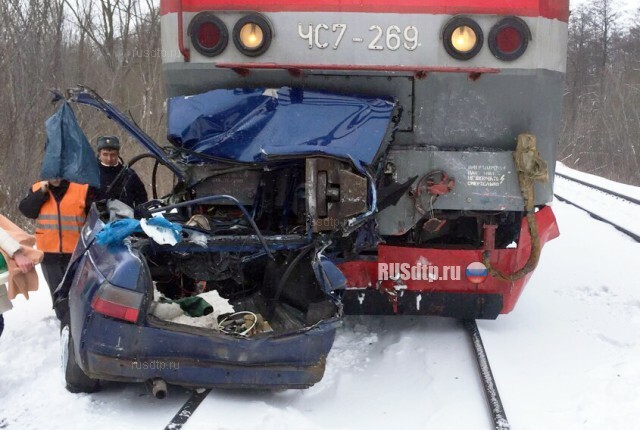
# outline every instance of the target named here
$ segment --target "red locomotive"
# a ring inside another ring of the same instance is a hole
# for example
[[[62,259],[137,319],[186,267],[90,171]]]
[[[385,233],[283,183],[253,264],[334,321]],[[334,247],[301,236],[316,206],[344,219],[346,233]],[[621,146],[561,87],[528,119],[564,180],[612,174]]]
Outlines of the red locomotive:
[[[492,318],[512,310],[537,261],[542,245],[559,234],[549,203],[552,198],[554,164],[559,128],[565,66],[568,0],[473,1],[413,0],[360,2],[355,0],[293,1],[193,1],[165,0],[161,2],[164,75],[169,97],[191,95],[215,89],[299,88],[327,93],[393,97],[397,108],[393,136],[383,155],[368,167],[377,197],[375,206],[370,203],[362,212],[376,212],[360,229],[343,235],[343,242],[334,241],[336,262],[348,281],[342,300],[346,313],[430,314],[471,318]],[[337,179],[311,189],[320,205],[333,206],[333,210],[306,208],[317,227],[313,234],[323,234],[349,218],[340,211],[339,189],[350,185]],[[327,165],[328,177],[336,176],[334,167]]]

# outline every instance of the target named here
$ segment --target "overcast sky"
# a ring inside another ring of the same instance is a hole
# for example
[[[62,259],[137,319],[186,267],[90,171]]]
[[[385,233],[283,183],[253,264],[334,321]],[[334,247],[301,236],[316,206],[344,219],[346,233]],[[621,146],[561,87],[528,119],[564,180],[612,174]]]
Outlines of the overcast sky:
[[[621,10],[627,10],[632,11],[640,7],[640,0],[616,0],[617,5],[619,6]],[[588,1],[589,0],[570,0],[570,8],[573,9],[579,5]]]

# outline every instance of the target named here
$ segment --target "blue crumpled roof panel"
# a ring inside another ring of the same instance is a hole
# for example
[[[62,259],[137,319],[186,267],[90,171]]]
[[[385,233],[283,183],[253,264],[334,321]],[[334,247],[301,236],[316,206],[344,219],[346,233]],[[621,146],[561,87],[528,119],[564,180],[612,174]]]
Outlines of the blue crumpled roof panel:
[[[349,96],[295,89],[285,87],[280,89],[226,90],[215,90],[198,95],[170,98],[168,104],[168,138],[174,145],[209,156],[247,163],[264,163],[275,157],[290,156],[327,155],[355,161],[366,165],[371,163],[383,141],[393,115],[394,103],[391,99]]]

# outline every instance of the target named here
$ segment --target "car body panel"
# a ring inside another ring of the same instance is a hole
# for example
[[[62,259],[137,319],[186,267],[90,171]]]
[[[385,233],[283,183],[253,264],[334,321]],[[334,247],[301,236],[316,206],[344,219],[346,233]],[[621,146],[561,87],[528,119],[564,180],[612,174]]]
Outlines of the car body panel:
[[[308,91],[283,87],[279,89],[229,90],[216,90],[193,96],[171,98],[168,102],[168,138],[175,146],[202,154],[236,162],[261,163],[275,157],[288,157],[318,155],[331,156],[355,161],[361,164],[371,164],[383,141],[394,112],[394,102],[390,99],[359,97]]]

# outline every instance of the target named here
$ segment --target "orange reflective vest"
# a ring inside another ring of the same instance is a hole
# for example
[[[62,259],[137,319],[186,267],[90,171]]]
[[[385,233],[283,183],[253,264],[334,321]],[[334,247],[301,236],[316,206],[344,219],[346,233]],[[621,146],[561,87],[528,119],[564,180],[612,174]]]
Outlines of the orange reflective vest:
[[[73,253],[80,236],[81,230],[86,218],[85,214],[86,200],[89,185],[70,183],[67,191],[60,202],[57,202],[50,191],[48,200],[43,204],[36,222],[36,245],[39,250],[50,253]],[[40,181],[32,186],[34,193],[40,188]]]

